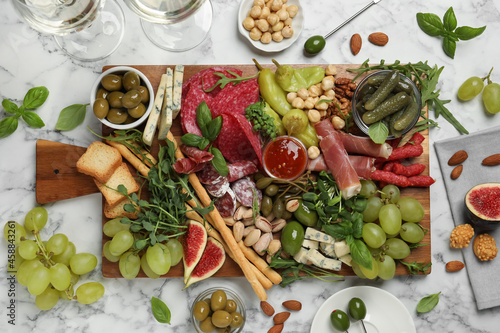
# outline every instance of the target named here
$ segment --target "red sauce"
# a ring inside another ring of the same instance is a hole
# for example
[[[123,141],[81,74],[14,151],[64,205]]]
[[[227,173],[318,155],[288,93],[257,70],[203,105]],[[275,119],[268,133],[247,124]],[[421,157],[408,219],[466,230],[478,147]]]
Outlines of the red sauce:
[[[307,153],[302,143],[297,139],[290,137],[278,137],[267,145],[264,152],[264,167],[269,174],[275,177],[282,179],[292,180],[300,176],[305,171],[307,164]]]
[[[492,186],[493,187],[481,187],[480,190],[472,191],[469,196],[469,200],[473,203],[474,208],[481,214],[493,219],[500,219],[500,188]]]

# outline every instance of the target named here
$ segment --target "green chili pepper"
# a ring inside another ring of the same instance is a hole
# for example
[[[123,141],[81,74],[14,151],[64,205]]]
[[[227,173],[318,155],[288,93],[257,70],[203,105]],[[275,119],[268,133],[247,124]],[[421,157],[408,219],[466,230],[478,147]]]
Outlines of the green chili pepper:
[[[280,65],[277,61],[273,59],[273,62],[277,67],[275,74],[276,80],[282,89],[288,92],[295,92],[302,88],[306,89],[313,85],[318,83],[322,81],[325,76],[325,70],[321,67],[317,66],[313,66],[296,69],[288,65]]]
[[[308,148],[312,146],[318,146],[318,138],[314,127],[309,123],[308,123],[307,127],[302,131],[298,133],[291,135],[298,139]]]
[[[281,136],[286,134],[286,130],[279,115],[273,110],[267,102],[266,101],[264,106],[263,111],[268,115],[274,119],[274,123],[276,130],[276,134],[277,136]]]
[[[275,75],[272,70],[267,68],[263,68],[254,58],[253,60],[259,70],[259,75],[258,79],[260,94],[273,110],[277,112],[279,115],[284,116],[292,107],[286,98],[286,92],[280,87],[276,81]]]

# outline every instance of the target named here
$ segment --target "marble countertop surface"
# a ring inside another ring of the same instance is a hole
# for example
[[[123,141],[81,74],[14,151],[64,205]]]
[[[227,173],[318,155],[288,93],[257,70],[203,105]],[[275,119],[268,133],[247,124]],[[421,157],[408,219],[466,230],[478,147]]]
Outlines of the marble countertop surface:
[[[209,64],[251,64],[254,57],[261,63],[270,63],[273,57],[283,63],[328,64],[361,63],[368,58],[374,63],[384,59],[390,63],[397,59],[406,62],[428,61],[430,65],[444,66],[439,85],[442,98],[451,100],[448,106],[456,117],[471,133],[500,125],[500,116],[486,115],[479,97],[467,103],[458,102],[456,92],[461,83],[471,76],[484,76],[495,66],[492,79],[500,83],[500,66],[498,52],[500,21],[500,0],[420,1],[383,0],[329,38],[325,49],[315,57],[305,57],[302,52],[303,43],[311,35],[324,35],[365,5],[369,0],[302,1],[305,16],[304,29],[295,44],[282,52],[270,54],[255,50],[237,31],[238,0],[213,0],[214,20],[208,38],[196,48],[185,52],[167,52],[153,45],[144,35],[138,18],[119,0],[126,17],[125,36],[117,51],[102,61],[86,63],[72,60],[58,48],[52,37],[33,30],[21,20],[12,7],[11,0],[0,0],[0,99],[8,98],[20,103],[28,88],[45,85],[51,91],[48,100],[37,112],[47,125],[38,130],[21,123],[14,134],[0,140],[0,214],[2,225],[9,220],[23,221],[25,214],[35,206],[35,143],[39,138],[87,147],[95,138],[88,129],[100,130],[100,123],[89,113],[83,124],[71,131],[61,132],[54,130],[60,110],[71,104],[89,102],[90,88],[104,65]],[[244,278],[212,278],[183,290],[182,279],[103,279],[100,265],[83,280],[101,282],[106,288],[105,296],[91,306],[61,300],[51,311],[39,311],[26,288],[18,284],[10,284],[6,270],[7,246],[3,236],[0,245],[0,332],[194,332],[189,317],[189,309],[194,298],[207,287],[226,286],[237,291],[244,299],[247,309],[245,332],[266,332],[272,326],[271,319],[263,315],[259,307],[259,301]],[[430,130],[430,173],[437,181],[431,188],[432,272],[429,276],[400,276],[388,281],[368,281],[349,276],[342,282],[301,281],[284,288],[276,286],[268,292],[269,300],[280,310],[281,302],[291,299],[302,300],[304,310],[293,314],[286,323],[284,332],[309,332],[314,315],[323,302],[334,293],[351,286],[368,285],[384,289],[398,298],[409,311],[418,332],[499,332],[500,307],[478,311],[466,269],[453,274],[445,272],[445,263],[452,260],[463,260],[461,251],[450,250],[449,236],[454,224],[432,142],[461,135],[448,123],[439,117],[439,127]],[[49,222],[41,235],[45,238],[57,232],[65,233],[76,246],[78,252],[90,252],[101,258],[101,194],[92,195],[48,204]],[[450,6],[454,7],[459,25],[479,26],[487,25],[486,31],[478,38],[458,43],[455,60],[446,56],[441,47],[441,40],[424,34],[417,26],[416,12],[432,12],[442,16]],[[172,310],[171,326],[154,321],[150,308],[150,296],[160,297]],[[440,303],[429,313],[417,315],[416,306],[421,297],[441,291]],[[387,33],[391,41],[384,47],[372,46],[366,37],[375,30]],[[353,57],[349,47],[350,36],[355,33],[361,34],[364,44],[359,54]],[[15,325],[9,324],[9,303],[15,299]],[[7,114],[1,109],[0,119]],[[8,294],[13,287],[15,296]]]

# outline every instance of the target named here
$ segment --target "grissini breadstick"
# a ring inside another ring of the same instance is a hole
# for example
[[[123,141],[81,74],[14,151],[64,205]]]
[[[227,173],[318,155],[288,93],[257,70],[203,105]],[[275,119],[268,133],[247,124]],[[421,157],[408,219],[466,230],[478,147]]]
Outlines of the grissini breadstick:
[[[268,263],[264,260],[252,249],[248,247],[241,240],[238,245],[248,260],[252,263],[265,275],[275,284],[280,284],[282,280],[281,275],[271,268],[269,267]]]
[[[158,163],[156,158],[151,155],[148,151],[142,148],[140,148],[140,146],[137,142],[133,141],[127,141],[127,142],[135,147],[140,150],[141,155],[136,153],[133,153],[145,164],[149,167],[152,167]]]
[[[255,292],[261,301],[267,300],[267,295],[265,290],[262,285],[258,280],[254,272],[250,267],[250,263],[246,259],[243,253],[236,242],[230,229],[226,225],[224,220],[216,208],[209,212],[209,216],[213,219],[214,225],[219,231],[222,237],[228,246],[233,252],[236,258],[236,262],[239,264],[245,276],[250,283]],[[211,202],[211,199],[195,173],[191,173],[189,176],[189,181],[196,192],[201,202],[204,206],[209,206]],[[183,154],[178,147],[176,141],[172,133],[169,131],[166,138],[176,145],[175,154],[176,158],[184,158]]]
[[[140,172],[143,176],[147,177],[150,169],[144,164],[142,162],[138,157],[134,154],[124,145],[120,143],[113,141],[105,140],[106,143],[114,147],[119,150],[120,154],[128,161],[131,163],[134,168]]]

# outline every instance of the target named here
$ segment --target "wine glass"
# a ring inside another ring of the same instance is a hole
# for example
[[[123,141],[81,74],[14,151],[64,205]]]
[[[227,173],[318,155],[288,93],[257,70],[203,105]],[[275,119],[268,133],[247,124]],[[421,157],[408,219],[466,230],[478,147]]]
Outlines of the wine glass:
[[[212,23],[213,8],[210,0],[124,0],[127,6],[136,14],[141,18],[141,25],[146,35],[155,45],[166,50],[173,51],[185,51],[193,48],[201,43],[207,36]]]
[[[81,61],[93,61],[103,59],[115,51],[123,38],[125,21],[122,9],[114,0],[12,0],[12,4],[21,17],[33,28],[43,33],[52,34],[58,46],[70,56]]]

